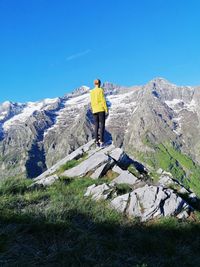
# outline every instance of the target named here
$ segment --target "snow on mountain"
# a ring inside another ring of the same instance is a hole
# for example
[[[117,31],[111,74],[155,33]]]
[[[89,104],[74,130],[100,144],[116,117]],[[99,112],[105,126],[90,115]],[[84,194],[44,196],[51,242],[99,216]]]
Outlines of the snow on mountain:
[[[5,118],[8,113],[8,111],[2,111],[0,116],[0,120],[6,119]]]
[[[134,92],[129,92],[127,93],[116,95],[108,95],[106,98],[109,109],[109,116],[107,120],[106,119],[106,124],[109,124],[114,117],[119,116],[120,113],[129,112],[133,112],[134,110],[132,109],[136,107],[136,102],[132,101],[130,101],[132,96]]]
[[[4,131],[8,131],[11,126],[20,123],[24,123],[34,112],[42,110],[48,110],[49,106],[57,102],[58,102],[59,98],[50,99],[48,98],[41,101],[35,102],[27,102],[22,110],[20,114],[15,115],[6,121],[3,125],[3,127]]]
[[[171,101],[165,101],[166,104],[171,108],[172,108],[176,105],[184,101],[181,100],[183,99],[174,99]]]
[[[56,112],[56,118],[55,122],[52,127],[48,128],[44,133],[44,137],[45,136],[51,131],[54,130],[59,127],[60,124],[61,126],[64,120],[65,122],[66,118],[66,114],[70,115],[70,112],[74,117],[75,113],[75,109],[83,107],[89,104],[90,98],[88,97],[90,97],[89,93],[88,93],[81,95],[72,97],[67,99],[64,103],[64,107]],[[79,115],[78,113],[77,116]]]
[[[193,98],[191,102],[187,104],[186,102],[185,107],[188,111],[195,112],[196,112],[197,108],[197,105],[194,99]]]
[[[70,99],[66,101],[66,105],[68,106],[69,105],[84,105],[89,103],[89,95],[90,97],[89,93],[82,95],[71,98]]]
[[[0,123],[2,123],[7,120],[19,113],[20,113],[23,108],[24,108],[24,104],[19,103],[15,103],[8,101],[6,101],[0,104]]]
[[[180,110],[187,109],[188,111],[195,112],[197,107],[195,100],[193,99],[189,102],[188,103],[184,103],[182,99],[174,99],[170,101],[165,101],[165,102],[168,106],[176,111],[179,111],[180,113]]]

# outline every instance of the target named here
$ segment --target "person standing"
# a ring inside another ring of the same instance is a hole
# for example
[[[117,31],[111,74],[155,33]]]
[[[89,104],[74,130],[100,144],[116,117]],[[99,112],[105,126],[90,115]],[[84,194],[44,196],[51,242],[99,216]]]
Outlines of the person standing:
[[[95,88],[90,91],[90,95],[91,105],[94,121],[95,127],[95,141],[98,146],[103,147],[104,147],[105,143],[104,142],[105,122],[106,115],[108,114],[108,109],[105,98],[104,94],[104,90],[100,87],[101,85],[101,81],[98,79],[97,78],[94,82]],[[100,134],[99,132],[100,129]]]

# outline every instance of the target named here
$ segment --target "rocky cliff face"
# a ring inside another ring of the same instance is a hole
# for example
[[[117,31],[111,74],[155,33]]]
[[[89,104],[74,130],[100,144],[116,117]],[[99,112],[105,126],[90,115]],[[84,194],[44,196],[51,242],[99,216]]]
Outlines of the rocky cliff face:
[[[89,102],[89,88],[85,86],[79,88],[72,93],[61,98],[47,99],[37,102],[31,102],[23,104],[5,102],[0,105],[0,177],[11,176],[20,174],[24,174],[28,177],[35,177],[46,169],[50,167],[69,153],[88,141],[92,139],[93,127],[93,122]],[[107,138],[112,138],[114,144],[118,147],[123,146],[125,150],[132,154],[136,152],[143,153],[154,152],[154,145],[166,142],[170,143],[188,155],[195,161],[200,163],[200,142],[198,137],[200,132],[199,120],[200,116],[200,110],[199,106],[200,98],[200,88],[194,87],[176,86],[161,78],[157,78],[142,86],[137,86],[129,88],[122,87],[108,83],[103,84],[105,91],[110,113],[106,122]]]

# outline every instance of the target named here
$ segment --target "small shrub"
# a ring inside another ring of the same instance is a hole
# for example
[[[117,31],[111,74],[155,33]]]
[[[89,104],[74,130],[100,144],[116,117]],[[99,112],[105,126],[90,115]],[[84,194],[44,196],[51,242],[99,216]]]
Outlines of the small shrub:
[[[116,190],[118,195],[122,195],[128,193],[132,191],[131,187],[127,184],[117,184],[116,186]]]

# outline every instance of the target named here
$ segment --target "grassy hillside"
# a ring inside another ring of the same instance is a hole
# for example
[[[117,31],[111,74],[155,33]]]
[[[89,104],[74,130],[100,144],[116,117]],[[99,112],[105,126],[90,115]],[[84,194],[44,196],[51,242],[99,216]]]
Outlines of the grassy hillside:
[[[147,163],[150,167],[151,166],[153,170],[157,170],[161,168],[166,171],[172,172],[173,177],[177,179],[183,183],[186,187],[190,187],[200,198],[200,166],[191,160],[191,158],[174,148],[171,144],[167,143],[163,144],[153,145],[154,151],[156,152],[138,153],[136,155],[140,161]],[[149,142],[148,145],[153,146]],[[155,178],[157,173],[154,173]]]
[[[153,267],[157,266],[161,267],[180,266],[200,266],[199,236],[200,226],[198,217],[195,221],[179,221],[173,218],[162,219],[149,223],[139,223],[138,221],[127,218],[108,207],[108,203],[104,201],[95,202],[88,198],[83,197],[86,187],[95,182],[89,178],[75,179],[66,179],[62,178],[49,188],[32,190],[26,188],[31,182],[30,180],[18,179],[6,179],[0,183],[0,266],[93,266],[110,266]]]

